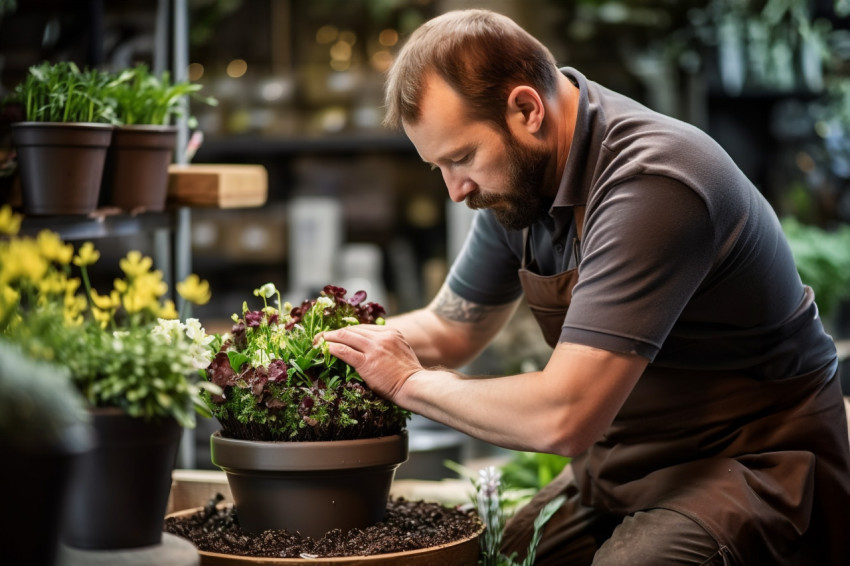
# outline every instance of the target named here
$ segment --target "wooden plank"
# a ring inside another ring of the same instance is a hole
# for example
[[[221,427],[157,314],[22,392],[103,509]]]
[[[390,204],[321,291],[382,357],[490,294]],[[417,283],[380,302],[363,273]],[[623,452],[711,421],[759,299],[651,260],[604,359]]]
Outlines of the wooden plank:
[[[225,164],[191,164],[187,165],[171,164],[169,168],[168,204],[180,206],[226,208],[235,208],[258,207],[265,204],[268,196],[268,175],[266,169],[261,165]]]

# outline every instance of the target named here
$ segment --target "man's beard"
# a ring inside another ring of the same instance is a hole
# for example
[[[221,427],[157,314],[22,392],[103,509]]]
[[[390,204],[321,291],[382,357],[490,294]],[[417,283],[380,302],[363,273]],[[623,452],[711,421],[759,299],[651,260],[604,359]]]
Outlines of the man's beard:
[[[506,140],[508,167],[507,191],[503,194],[483,194],[477,191],[466,198],[467,206],[473,209],[489,208],[499,223],[508,230],[521,230],[531,225],[547,211],[541,196],[549,155],[546,151],[523,145],[512,136]]]

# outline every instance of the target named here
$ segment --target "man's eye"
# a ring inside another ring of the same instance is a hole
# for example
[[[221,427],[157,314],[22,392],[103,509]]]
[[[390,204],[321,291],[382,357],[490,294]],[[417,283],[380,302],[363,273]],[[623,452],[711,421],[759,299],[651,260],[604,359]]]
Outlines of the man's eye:
[[[471,153],[451,162],[456,165],[460,165],[468,162],[471,158]]]

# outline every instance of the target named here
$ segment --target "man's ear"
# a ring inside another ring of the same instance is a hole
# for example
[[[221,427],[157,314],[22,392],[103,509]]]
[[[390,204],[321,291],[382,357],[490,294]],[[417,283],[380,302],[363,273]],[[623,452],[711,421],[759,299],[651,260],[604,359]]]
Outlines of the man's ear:
[[[541,129],[545,112],[545,108],[541,97],[535,89],[526,85],[522,85],[514,88],[509,95],[507,102],[506,119],[510,127],[519,127],[533,134],[537,133]]]

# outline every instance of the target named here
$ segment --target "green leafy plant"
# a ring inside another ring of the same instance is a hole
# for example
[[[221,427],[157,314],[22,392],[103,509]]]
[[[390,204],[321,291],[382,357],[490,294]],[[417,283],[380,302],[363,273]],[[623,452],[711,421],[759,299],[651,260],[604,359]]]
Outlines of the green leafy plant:
[[[813,289],[818,307],[822,315],[829,316],[841,301],[850,297],[850,226],[844,225],[830,231],[811,225],[805,224],[792,217],[784,217],[781,223],[791,248],[801,280]]]
[[[144,64],[139,64],[134,67],[120,72],[106,87],[106,95],[115,106],[117,120],[123,125],[171,125],[174,118],[185,115],[183,102],[187,96],[210,105],[217,105],[217,100],[210,97],[202,97],[197,94],[203,86],[186,81],[173,82],[170,75],[167,71],[158,76],[150,72],[149,67]],[[190,116],[190,126],[194,126],[194,121]]]
[[[305,300],[298,308],[283,302],[274,284],[269,283],[254,291],[254,295],[262,298],[264,306],[259,310],[251,310],[244,302],[241,315],[234,314],[232,331],[225,335],[216,335],[213,342],[219,349],[206,371],[209,381],[221,389],[221,394],[203,393],[213,414],[221,423],[223,432],[227,437],[254,440],[318,441],[377,437],[396,434],[404,429],[409,412],[381,398],[369,389],[354,368],[328,353],[326,345],[318,336],[322,332],[356,324],[383,324],[384,308],[375,302],[365,302],[366,293],[361,290],[346,300],[347,290],[328,284],[317,298]],[[277,306],[270,305],[269,300],[275,298]]]
[[[152,418],[173,417],[184,427],[195,426],[195,410],[208,415],[199,390],[214,387],[199,378],[210,357],[210,341],[196,319],[180,322],[173,302],[164,298],[168,288],[160,271],[152,269],[152,259],[132,250],[118,263],[125,276],[116,280],[108,294],[101,294],[89,284],[88,267],[98,261],[99,253],[89,241],[76,250],[51,231],[44,230],[35,237],[19,236],[21,217],[12,213],[8,205],[0,209],[0,233],[7,236],[0,240],[0,334],[16,344],[31,358],[46,361],[67,369],[72,381],[90,407],[117,407],[134,417]],[[210,299],[208,283],[191,274],[185,281],[178,283],[177,290],[189,303],[202,304]]]
[[[504,483],[512,488],[519,489],[529,489],[538,491],[552,481],[564,468],[570,462],[570,458],[555,454],[515,451],[509,461],[500,467]]]
[[[116,123],[115,107],[104,94],[109,84],[113,79],[109,73],[95,69],[80,70],[74,62],[64,62],[52,63],[44,62],[30,67],[24,80],[15,87],[5,103],[18,103],[24,108],[25,120],[40,122],[73,122]]]

